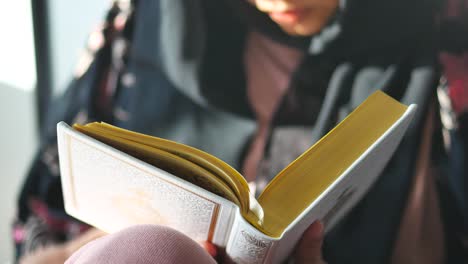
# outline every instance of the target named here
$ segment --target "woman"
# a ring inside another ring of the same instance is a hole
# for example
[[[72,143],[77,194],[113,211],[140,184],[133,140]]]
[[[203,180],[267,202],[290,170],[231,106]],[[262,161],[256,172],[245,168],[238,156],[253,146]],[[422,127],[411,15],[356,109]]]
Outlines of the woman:
[[[376,89],[381,89],[405,103],[417,103],[420,107],[415,123],[386,170],[372,189],[354,210],[325,237],[323,248],[324,258],[328,263],[403,263],[407,261],[430,263],[443,262],[452,255],[444,251],[444,230],[433,176],[428,173],[429,156],[430,136],[423,136],[423,126],[430,128],[429,108],[436,78],[433,38],[435,3],[419,0],[406,1],[332,0],[259,0],[188,1],[176,0],[142,1],[136,3],[135,12],[119,12],[122,7],[115,6],[108,16],[109,25],[104,30],[104,39],[113,43],[103,42],[94,63],[82,69],[83,75],[77,77],[61,106],[62,111],[51,119],[52,128],[59,119],[71,122],[95,119],[108,121],[122,127],[182,142],[212,153],[242,171],[256,193],[260,192],[275,173],[307,148]],[[45,146],[42,151],[24,187],[21,199],[18,229],[33,233],[34,226],[40,226],[50,241],[65,240],[49,224],[59,218],[63,226],[73,226],[67,219],[63,221],[59,179],[51,173],[54,162],[46,161],[44,154],[54,148]],[[307,232],[298,248],[316,248],[322,244],[319,238],[308,242]],[[96,62],[111,58],[111,67],[106,68]],[[320,237],[320,230],[311,226],[312,238]],[[320,254],[305,250],[312,259],[320,259]],[[422,186],[423,196],[417,195],[415,186]],[[56,142],[52,131],[46,141]],[[38,207],[47,212],[41,217]]]

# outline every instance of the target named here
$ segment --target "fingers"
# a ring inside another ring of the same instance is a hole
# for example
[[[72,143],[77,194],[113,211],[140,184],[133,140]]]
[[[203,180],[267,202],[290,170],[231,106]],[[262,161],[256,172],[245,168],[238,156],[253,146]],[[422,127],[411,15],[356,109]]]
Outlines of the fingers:
[[[67,253],[64,247],[60,245],[50,245],[35,250],[35,251],[22,257],[19,261],[20,264],[55,264],[64,263],[68,257]]]
[[[84,233],[80,235],[76,238],[72,240],[67,242],[65,245],[67,252],[67,253],[70,257],[73,253],[86,244],[94,240],[107,234],[107,233],[95,228],[91,228]]]
[[[215,259],[216,263],[230,264],[234,264],[234,261],[227,256],[227,255],[224,248],[222,248],[218,247],[210,242],[206,241],[198,243]]]
[[[201,242],[200,244],[212,257],[216,259],[216,258],[218,255],[218,248],[216,246],[211,243],[207,241],[203,241],[205,242]]]
[[[322,257],[322,248],[324,233],[324,226],[320,221],[316,221],[305,231],[302,237],[297,246],[295,251],[294,258],[298,264],[326,264]],[[205,241],[206,242],[200,242],[200,245],[217,261],[222,263],[221,259],[226,260],[223,255],[221,250],[213,244],[209,242]]]
[[[318,221],[316,221],[305,231],[303,235],[296,248],[295,258],[297,263],[323,264],[324,263],[322,256],[322,248],[324,227],[322,223]]]

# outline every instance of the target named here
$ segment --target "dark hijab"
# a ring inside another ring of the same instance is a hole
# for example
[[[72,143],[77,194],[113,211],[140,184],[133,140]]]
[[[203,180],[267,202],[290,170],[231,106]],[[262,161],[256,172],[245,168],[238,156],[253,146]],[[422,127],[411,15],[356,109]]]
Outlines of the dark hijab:
[[[389,263],[401,223],[403,208],[405,208],[414,173],[422,121],[428,102],[432,95],[437,74],[434,68],[435,42],[435,15],[439,5],[439,0],[348,0],[340,5],[336,13],[319,33],[306,37],[292,37],[284,33],[270,18],[242,0],[227,0],[240,19],[247,25],[276,41],[301,49],[307,54],[293,76],[287,93],[275,117],[276,125],[289,124],[295,125],[308,124],[314,126],[313,136],[315,141],[330,129],[340,114],[351,111],[358,101],[366,97],[372,90],[381,89],[400,101],[418,104],[418,117],[414,119],[413,125],[418,129],[411,129],[390,163],[368,194],[351,213],[328,233],[324,243],[324,258],[330,263]],[[265,159],[269,160],[267,148]],[[268,164],[276,164],[270,159]]]
[[[241,20],[276,41],[301,49],[315,55],[325,52],[348,58],[365,54],[375,54],[379,52],[391,50],[396,51],[406,47],[418,36],[426,35],[431,30],[435,12],[441,0],[341,0],[335,14],[321,31],[313,36],[301,37],[292,37],[282,31],[278,25],[269,18],[267,14],[261,12],[244,0],[226,0]]]
[[[350,62],[358,68],[369,66],[386,67],[390,65],[401,64],[403,60],[407,60],[415,50],[419,51],[422,42],[432,43],[434,14],[439,0],[341,0],[336,12],[321,31],[311,36],[293,37],[283,32],[278,25],[265,14],[245,0],[225,0],[225,1],[204,2],[208,16],[215,15],[207,20],[208,31],[214,32],[208,35],[207,46],[208,53],[205,62],[202,94],[221,109],[247,116],[254,117],[246,100],[245,90],[238,87],[244,87],[243,66],[241,49],[231,48],[242,46],[245,30],[255,30],[280,43],[303,50],[306,54],[291,79],[290,87],[275,117],[276,124],[314,124],[317,120],[331,77],[339,65]],[[402,96],[403,91],[385,91],[398,99]],[[223,74],[217,65],[225,65]],[[393,87],[403,87],[400,85],[388,84]],[[244,28],[238,29],[239,22]],[[222,91],[217,87],[224,87]]]

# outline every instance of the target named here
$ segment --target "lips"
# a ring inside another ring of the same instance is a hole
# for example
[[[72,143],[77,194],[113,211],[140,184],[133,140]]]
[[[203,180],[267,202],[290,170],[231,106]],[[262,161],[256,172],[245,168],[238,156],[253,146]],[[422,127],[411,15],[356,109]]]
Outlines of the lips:
[[[299,22],[306,13],[307,9],[303,8],[299,8],[297,9],[293,9],[285,11],[279,12],[269,12],[269,15],[271,19],[279,23],[292,24]]]

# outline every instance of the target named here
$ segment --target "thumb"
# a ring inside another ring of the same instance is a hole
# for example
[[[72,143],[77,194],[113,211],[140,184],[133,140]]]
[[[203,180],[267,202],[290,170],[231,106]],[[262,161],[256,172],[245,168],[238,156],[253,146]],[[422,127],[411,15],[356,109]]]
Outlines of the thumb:
[[[297,263],[323,264],[325,263],[322,257],[323,232],[324,226],[320,221],[316,221],[305,231],[303,235],[296,248],[295,257]]]
[[[218,249],[215,245],[207,241],[202,242],[198,243],[214,258],[218,257],[219,254]]]

